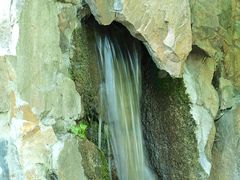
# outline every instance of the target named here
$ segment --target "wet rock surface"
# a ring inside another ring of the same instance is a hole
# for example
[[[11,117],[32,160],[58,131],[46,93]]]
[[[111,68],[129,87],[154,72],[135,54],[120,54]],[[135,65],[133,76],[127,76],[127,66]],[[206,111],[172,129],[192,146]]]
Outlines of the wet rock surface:
[[[143,129],[143,134],[145,138],[145,147],[149,155],[149,163],[160,179],[199,179],[207,177],[198,160],[199,155],[198,154],[197,142],[195,134],[196,124],[190,113],[190,104],[183,81],[180,79],[173,79],[165,72],[159,71],[149,59],[146,59],[142,65],[143,71],[142,77],[143,77],[142,119]]]

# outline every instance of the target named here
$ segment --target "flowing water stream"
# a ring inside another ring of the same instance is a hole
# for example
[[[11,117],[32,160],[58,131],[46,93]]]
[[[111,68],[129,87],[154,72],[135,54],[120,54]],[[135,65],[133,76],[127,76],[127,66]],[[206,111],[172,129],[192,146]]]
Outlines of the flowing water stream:
[[[96,35],[97,47],[99,57],[102,79],[100,91],[101,97],[101,106],[100,121],[105,120],[108,124],[110,135],[110,142],[112,149],[118,177],[121,180],[149,180],[154,179],[147,166],[144,155],[142,134],[141,127],[140,108],[141,86],[141,72],[140,61],[141,55],[140,53],[139,42],[134,40],[129,40],[125,37],[120,35],[104,33],[101,33]]]

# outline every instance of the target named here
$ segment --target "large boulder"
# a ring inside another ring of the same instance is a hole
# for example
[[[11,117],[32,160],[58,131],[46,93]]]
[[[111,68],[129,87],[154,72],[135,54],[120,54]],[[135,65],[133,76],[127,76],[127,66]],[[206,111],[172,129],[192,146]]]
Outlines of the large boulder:
[[[59,180],[70,180],[68,179],[75,180],[86,180],[87,178],[84,172],[82,160],[82,156],[86,156],[83,154],[81,154],[78,148],[79,144],[77,139],[71,136],[67,136],[62,140],[57,142],[52,148],[52,157],[53,169],[49,172],[48,176],[52,177],[56,176]]]
[[[156,1],[148,0],[140,0],[136,1],[132,0],[119,1],[121,0],[113,1],[86,0],[86,1],[90,8],[92,13],[100,24],[108,25],[113,21],[117,21],[123,24],[130,32],[134,36],[139,39],[144,43],[157,66],[161,69],[163,69],[173,76],[178,77],[182,77],[184,63],[191,49],[192,43],[192,39],[190,13],[190,6],[187,0],[180,1],[176,0],[160,0]]]
[[[82,115],[81,100],[80,96],[76,91],[74,82],[69,77],[68,71],[69,65],[64,61],[68,58],[63,58],[60,46],[60,30],[58,26],[59,22],[58,14],[61,8],[57,2],[45,0],[38,0],[34,1],[28,0],[25,1],[17,0],[12,1],[8,0],[1,4],[0,19],[0,96],[1,103],[0,106],[0,172],[0,179],[46,179],[48,172],[52,167],[50,160],[52,151],[51,150],[52,146],[59,141],[57,137],[66,132],[71,125]]]
[[[105,158],[103,154],[97,147],[97,146],[86,139],[81,139],[74,137],[70,135],[66,135],[63,139],[59,141],[53,146],[52,151],[52,155],[53,169],[50,171],[49,176],[54,176],[61,180],[85,180],[89,179],[96,180],[109,180],[109,175],[108,166]]]

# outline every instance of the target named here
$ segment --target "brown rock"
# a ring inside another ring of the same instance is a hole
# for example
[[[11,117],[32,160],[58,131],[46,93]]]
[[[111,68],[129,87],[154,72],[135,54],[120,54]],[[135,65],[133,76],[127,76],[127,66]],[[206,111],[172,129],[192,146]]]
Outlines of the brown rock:
[[[105,1],[91,0],[87,0],[87,2],[90,7],[92,13],[98,22],[105,25],[109,24],[114,20],[119,22],[126,26],[132,35],[143,41],[154,61],[159,68],[167,71],[170,75],[181,78],[183,70],[183,65],[191,49],[192,43],[192,39],[190,15],[190,7],[188,1],[184,0],[183,1],[173,0],[169,1],[163,0],[154,1],[148,0],[140,0],[136,1],[132,0],[125,0],[124,2],[118,1],[107,3]]]

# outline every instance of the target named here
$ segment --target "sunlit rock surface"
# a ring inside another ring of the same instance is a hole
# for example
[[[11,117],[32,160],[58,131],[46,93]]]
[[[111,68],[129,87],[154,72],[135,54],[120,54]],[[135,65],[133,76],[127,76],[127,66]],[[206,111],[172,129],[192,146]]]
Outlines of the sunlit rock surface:
[[[215,61],[221,66],[222,70],[222,75],[223,77],[232,81],[234,86],[240,88],[240,70],[239,72],[240,65],[239,56],[240,48],[240,33],[239,29],[240,15],[240,2],[237,0],[216,0],[210,1],[206,0],[200,1],[194,0],[190,1],[191,7],[192,26],[193,40],[193,44],[204,50],[209,56],[214,57]]]
[[[219,95],[219,107],[217,115],[215,117],[216,132],[212,152],[212,166],[211,179],[239,179],[239,163],[238,159],[239,151],[238,143],[239,137],[238,133],[239,129],[238,125],[239,117],[238,112],[240,80],[239,76],[240,64],[240,30],[239,26],[240,18],[240,2],[237,0],[218,0],[208,1],[209,0],[198,1],[194,0],[190,1],[191,7],[193,41],[193,44],[200,48],[216,62],[214,78],[213,83]]]
[[[19,19],[20,15],[24,2],[24,0],[3,0],[5,1],[1,1],[0,10],[0,56],[7,55],[16,55],[16,47],[18,39],[19,33]]]
[[[84,170],[82,164],[82,156],[78,149],[79,145],[79,143],[77,139],[72,136],[68,135],[58,142],[52,147],[52,156],[53,168],[54,170],[50,176],[54,176],[53,172],[54,173],[56,173],[57,177],[62,180],[67,180],[71,179],[76,180],[78,179],[85,180],[87,179],[85,175],[84,174]]]
[[[59,45],[60,35],[60,31],[58,25],[58,5],[53,1],[41,0],[8,1],[1,2],[0,21],[0,73],[0,97],[1,101],[0,110],[0,127],[1,131],[0,136],[0,179],[14,179],[18,180],[25,179],[46,179],[49,170],[53,169],[50,159],[52,154],[51,147],[58,142],[56,131],[62,132],[66,132],[70,125],[82,115],[81,100],[80,95],[76,92],[74,82],[69,78],[68,71],[68,66],[65,62]]]
[[[181,1],[173,0],[168,1],[164,0],[153,1],[149,0],[141,0],[137,1],[129,0],[121,1],[123,0],[108,1],[86,0],[93,14],[99,23],[106,25],[111,23],[113,21],[117,21],[126,26],[132,35],[143,41],[150,53],[154,61],[159,68],[165,70],[174,77],[181,77],[183,72],[183,65],[191,49],[192,43],[192,39],[190,13],[190,9],[189,2],[186,0]]]
[[[183,77],[185,84],[186,88],[186,92],[188,93],[190,99],[191,105],[191,109],[190,111],[194,120],[196,124],[196,137],[198,144],[199,157],[199,161],[202,167],[207,174],[210,175],[211,167],[212,167],[211,162],[211,153],[214,139],[215,135],[215,130],[214,119],[217,113],[219,105],[218,95],[211,82],[213,77],[215,62],[213,59],[208,58],[204,60],[204,55],[200,52],[194,52],[189,56],[189,57],[186,63],[185,70]]]

